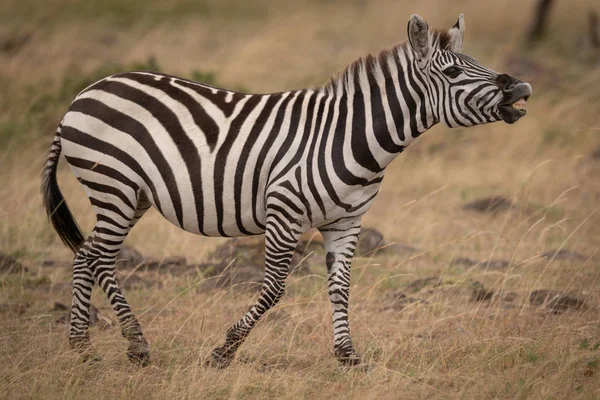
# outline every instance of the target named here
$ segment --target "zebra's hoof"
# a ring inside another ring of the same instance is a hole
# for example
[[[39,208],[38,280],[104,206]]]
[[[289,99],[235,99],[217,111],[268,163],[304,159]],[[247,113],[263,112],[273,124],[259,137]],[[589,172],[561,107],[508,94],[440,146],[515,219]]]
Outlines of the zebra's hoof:
[[[127,353],[128,359],[134,364],[143,367],[147,366],[150,362],[150,352],[147,343],[143,342],[144,343],[131,343],[128,349]]]
[[[215,349],[211,352],[211,356],[207,363],[208,366],[218,369],[224,369],[228,367],[234,359],[235,353],[225,348],[220,347]]]
[[[150,362],[150,355],[149,351],[129,351],[128,350],[127,355],[130,361],[134,364],[142,367],[146,367]]]
[[[362,360],[359,354],[355,352],[353,348],[343,347],[345,348],[339,348],[335,350],[335,354],[337,359],[343,366],[352,367],[358,366],[362,364]]]

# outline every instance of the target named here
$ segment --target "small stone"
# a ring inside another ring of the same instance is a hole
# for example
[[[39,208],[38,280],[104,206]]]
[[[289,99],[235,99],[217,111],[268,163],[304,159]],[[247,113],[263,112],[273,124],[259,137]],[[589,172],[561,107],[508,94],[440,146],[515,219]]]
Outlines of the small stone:
[[[532,305],[543,306],[549,309],[552,313],[559,314],[571,309],[578,310],[582,309],[585,305],[585,300],[582,300],[574,296],[568,295],[561,292],[542,289],[531,292],[529,300]]]
[[[356,250],[357,254],[364,255],[375,252],[385,245],[383,234],[377,230],[373,228],[362,228],[359,235],[358,242]]]
[[[541,257],[546,258],[557,260],[579,261],[583,261],[588,259],[588,257],[582,254],[565,249],[557,250],[551,250],[541,254]]]
[[[405,290],[415,293],[421,290],[425,287],[429,286],[436,287],[442,284],[442,280],[437,276],[431,276],[424,278],[418,279],[412,282],[407,286]]]
[[[390,294],[385,297],[392,300],[388,304],[380,309],[380,311],[393,310],[397,311],[401,311],[410,306],[418,304],[424,305],[429,304],[426,300],[422,299],[415,298],[407,296],[404,292],[395,292]]]
[[[0,313],[12,314],[23,315],[30,306],[32,304],[28,303],[6,303],[4,304],[0,304]]]
[[[483,288],[473,288],[470,300],[473,301],[479,301],[477,302],[487,301],[491,300],[494,294],[495,293],[491,290]]]
[[[13,257],[5,253],[0,252],[0,272],[9,273],[15,273],[28,272],[27,268],[20,263]]]
[[[465,257],[462,257],[454,259],[452,263],[457,265],[461,265],[467,267],[475,266],[475,265],[479,264],[479,261],[475,260]]]
[[[123,246],[117,257],[117,263],[116,261],[117,268],[135,268],[140,266],[145,263],[145,258],[140,252],[133,248],[128,246]]]
[[[69,307],[66,307],[68,306],[64,304],[59,302],[55,302],[52,311],[65,311],[69,309]]]
[[[456,265],[461,265],[467,267],[479,266],[484,269],[498,270],[502,270],[508,268],[511,263],[507,260],[495,259],[489,260],[485,260],[481,261],[473,259],[466,257],[461,257],[454,259],[452,263]]]
[[[473,201],[465,205],[464,208],[467,209],[483,213],[491,213],[508,210],[509,208],[513,207],[513,203],[507,198],[503,196],[496,195],[488,197],[482,198]]]

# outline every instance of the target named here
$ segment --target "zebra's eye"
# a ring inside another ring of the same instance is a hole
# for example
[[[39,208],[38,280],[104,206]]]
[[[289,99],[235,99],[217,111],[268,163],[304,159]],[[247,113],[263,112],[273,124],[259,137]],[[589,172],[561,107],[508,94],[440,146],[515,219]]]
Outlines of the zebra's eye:
[[[462,71],[461,69],[455,66],[450,66],[443,70],[443,73],[447,76],[451,78],[456,78]]]

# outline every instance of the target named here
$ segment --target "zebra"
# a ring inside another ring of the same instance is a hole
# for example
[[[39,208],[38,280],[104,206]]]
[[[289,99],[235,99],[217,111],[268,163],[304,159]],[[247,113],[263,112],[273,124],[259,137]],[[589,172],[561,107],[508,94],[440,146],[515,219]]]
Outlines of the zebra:
[[[500,121],[512,124],[526,114],[525,105],[532,92],[530,85],[482,66],[472,58],[461,53],[465,24],[462,13],[452,29],[431,29],[422,17],[412,14],[407,25],[408,40],[375,56],[361,57],[320,87],[270,94],[243,94],[164,74],[144,71],[121,73],[97,81],[77,95],[56,131],[42,174],[43,203],[52,224],[65,245],[74,252],[72,305],[70,313],[69,344],[87,359],[95,359],[88,329],[91,292],[96,282],[106,293],[129,345],[127,353],[131,361],[145,366],[149,361],[149,345],[116,280],[114,264],[127,234],[152,206],[169,221],[187,232],[214,237],[229,237],[265,234],[265,274],[259,297],[249,311],[226,332],[224,344],[211,351],[208,363],[219,368],[227,367],[256,323],[283,295],[293,252],[300,236],[310,228],[318,228],[324,239],[328,294],[332,307],[334,356],[348,367],[362,362],[350,335],[348,308],[351,264],[362,220],[381,187],[387,165],[417,137],[440,121],[449,127],[464,127]],[[64,201],[56,180],[57,165],[61,152],[86,192],[96,214],[96,224],[86,239]]]

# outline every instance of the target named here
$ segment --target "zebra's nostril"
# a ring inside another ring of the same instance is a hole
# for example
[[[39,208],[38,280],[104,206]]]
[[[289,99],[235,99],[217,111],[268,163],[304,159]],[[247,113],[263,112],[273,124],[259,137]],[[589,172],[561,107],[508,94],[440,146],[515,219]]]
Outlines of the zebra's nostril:
[[[516,79],[507,74],[499,74],[496,79],[496,83],[500,89],[506,91],[512,88],[516,82],[518,82]]]

